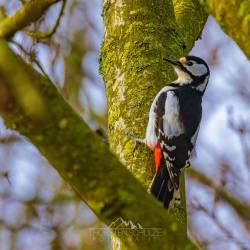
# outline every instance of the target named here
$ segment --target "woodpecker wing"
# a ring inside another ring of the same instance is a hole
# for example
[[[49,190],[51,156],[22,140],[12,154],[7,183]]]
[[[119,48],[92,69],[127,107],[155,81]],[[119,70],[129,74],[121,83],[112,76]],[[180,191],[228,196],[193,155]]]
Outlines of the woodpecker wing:
[[[176,168],[174,163],[175,157],[173,154],[175,149],[175,145],[170,145],[168,139],[173,137],[182,133],[182,126],[179,126],[178,121],[179,110],[178,107],[178,102],[176,102],[174,94],[173,89],[168,87],[160,91],[156,97],[151,107],[151,119],[154,118],[154,122],[152,123],[154,126],[154,136],[157,140],[154,146],[154,153],[156,169],[156,173],[149,188],[151,193],[155,195],[159,201],[163,203],[165,208],[168,208],[170,203],[174,198],[179,199],[179,190],[178,192],[180,170]],[[171,144],[175,143],[173,140]],[[151,132],[152,130],[152,125],[151,126]]]
[[[169,173],[170,178],[173,184],[174,188],[178,188],[179,184],[179,178],[180,170],[186,165],[195,144],[198,133],[202,113],[201,106],[201,95],[197,94],[197,91],[190,88],[184,88],[172,89],[161,93],[158,98],[155,104],[156,123],[155,124],[155,132],[162,151],[163,158],[165,159],[165,163]]]
[[[156,96],[153,101],[150,109],[149,116],[146,133],[145,140],[146,145],[151,149],[154,150],[158,143],[158,138],[156,134],[156,129],[155,129],[157,125],[156,126],[157,115],[156,110],[158,105],[163,104],[164,106],[164,102],[162,103],[160,103],[158,102],[162,100],[162,96],[166,94],[169,90],[173,89],[173,87],[169,86],[165,86],[167,87],[162,88]]]
[[[165,167],[168,172],[171,183],[168,183],[168,187],[171,189],[178,189],[179,181],[180,169],[175,167],[176,153],[176,147],[178,143],[179,139],[184,133],[184,127],[180,119],[180,112],[178,99],[175,94],[174,90],[170,90],[164,92],[159,96],[155,106],[156,120],[155,132],[157,136],[159,145],[161,149],[163,161],[162,163]]]

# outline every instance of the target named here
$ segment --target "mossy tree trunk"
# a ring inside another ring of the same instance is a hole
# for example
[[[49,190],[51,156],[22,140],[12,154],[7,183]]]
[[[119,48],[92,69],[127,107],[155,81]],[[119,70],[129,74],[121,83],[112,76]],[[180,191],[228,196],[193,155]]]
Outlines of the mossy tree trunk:
[[[177,25],[172,2],[167,0],[155,1],[104,1],[103,13],[105,25],[105,34],[104,43],[102,48],[101,67],[105,82],[108,102],[108,115],[109,137],[111,149],[119,156],[121,160],[132,172],[146,188],[151,180],[154,171],[152,159],[150,152],[144,146],[140,146],[133,155],[135,143],[129,138],[128,134],[133,134],[141,138],[145,137],[144,136],[150,105],[154,97],[159,90],[174,78],[173,72],[172,68],[163,61],[163,57],[172,56],[177,58],[186,54],[193,44],[203,26],[193,29],[192,36],[183,38],[181,33],[177,33],[182,29],[185,29],[185,23],[180,29]],[[197,23],[204,25],[205,15],[200,16],[202,17],[197,17]],[[185,2],[181,7],[185,6]]]
[[[163,61],[163,57],[169,56],[178,58],[187,54],[200,34],[204,26],[207,16],[201,8],[196,0],[190,0],[174,1],[175,5],[171,1],[167,0],[151,1],[153,0],[140,0],[134,1],[124,0],[114,1],[106,0],[103,4],[103,13],[105,28],[105,34],[101,57],[101,71],[104,77],[107,94],[108,106],[108,117],[109,139],[111,148],[119,157],[122,162],[136,177],[144,186],[146,190],[150,182],[154,173],[154,166],[152,158],[152,153],[143,145],[139,146],[134,152],[135,143],[128,137],[129,133],[136,136],[143,139],[148,118],[148,112],[152,101],[157,92],[165,85],[169,82],[174,79],[173,69]],[[182,205],[171,210],[176,215],[176,219],[186,227],[186,219],[184,178],[182,178]],[[114,239],[115,249],[120,249],[119,245],[119,240]]]

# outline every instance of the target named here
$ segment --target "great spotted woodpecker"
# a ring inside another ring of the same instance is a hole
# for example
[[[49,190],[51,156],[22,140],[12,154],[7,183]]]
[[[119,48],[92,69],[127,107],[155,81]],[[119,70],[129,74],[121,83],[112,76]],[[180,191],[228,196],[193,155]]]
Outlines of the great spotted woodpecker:
[[[168,84],[160,90],[154,99],[150,109],[148,122],[145,139],[141,140],[145,144],[154,151],[156,173],[149,188],[150,192],[156,196],[163,204],[165,208],[169,208],[173,202],[180,201],[179,182],[181,171],[185,166],[189,165],[189,159],[194,148],[199,129],[202,113],[202,98],[207,86],[210,72],[208,66],[205,61],[200,58],[193,56],[182,57],[178,60],[168,59],[163,59],[173,66],[178,76],[177,80]]]

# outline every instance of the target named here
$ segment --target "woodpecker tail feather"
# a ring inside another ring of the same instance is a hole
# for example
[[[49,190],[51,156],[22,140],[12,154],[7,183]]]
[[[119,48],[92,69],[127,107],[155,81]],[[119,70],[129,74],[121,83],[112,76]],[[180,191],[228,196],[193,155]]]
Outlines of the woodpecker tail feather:
[[[170,208],[173,204],[177,202],[179,203],[180,201],[180,196],[179,189],[174,188],[170,178],[169,173],[165,165],[164,160],[165,159],[162,159],[158,170],[155,175],[149,188],[149,190],[159,201],[163,203],[163,204],[166,209]]]

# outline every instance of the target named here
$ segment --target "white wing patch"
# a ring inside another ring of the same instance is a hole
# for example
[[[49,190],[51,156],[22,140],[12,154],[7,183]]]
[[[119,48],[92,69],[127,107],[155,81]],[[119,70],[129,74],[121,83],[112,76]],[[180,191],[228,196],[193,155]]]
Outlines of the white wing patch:
[[[144,140],[146,144],[149,148],[153,150],[156,145],[158,141],[158,139],[155,133],[156,119],[156,115],[154,111],[156,106],[156,103],[160,95],[164,92],[174,89],[175,88],[170,86],[166,86],[160,90],[152,103],[149,114],[149,118],[146,131],[146,135]]]
[[[175,136],[179,136],[181,134],[185,132],[184,127],[184,126],[180,120],[179,117],[179,109],[180,109],[178,100],[173,91],[169,91],[167,95],[166,101],[165,104],[165,114],[163,118],[163,123],[164,133],[167,137],[171,138]]]

